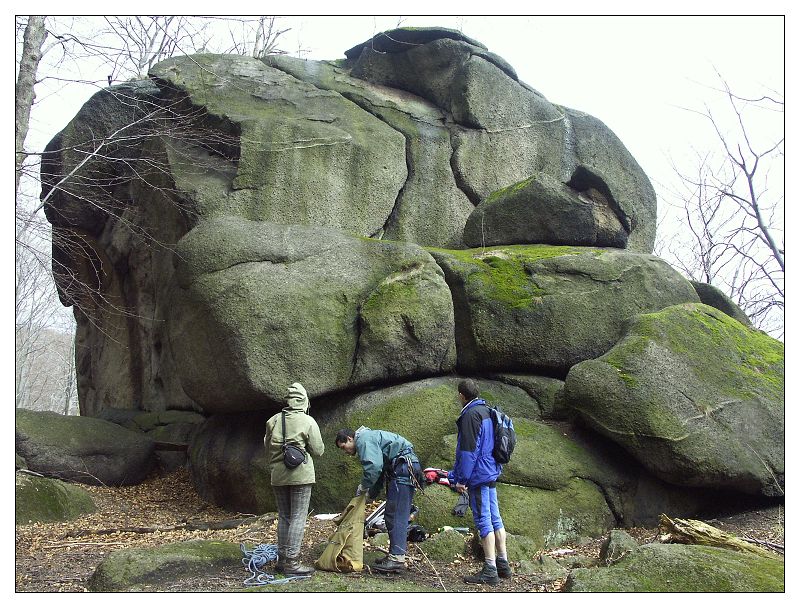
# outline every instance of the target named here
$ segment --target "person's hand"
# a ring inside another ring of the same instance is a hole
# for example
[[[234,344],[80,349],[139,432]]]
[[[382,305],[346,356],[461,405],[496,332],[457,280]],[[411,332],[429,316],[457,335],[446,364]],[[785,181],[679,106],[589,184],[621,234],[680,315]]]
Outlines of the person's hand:
[[[463,485],[464,484],[457,483],[455,486],[455,490],[460,494],[464,493],[467,489],[467,486]]]

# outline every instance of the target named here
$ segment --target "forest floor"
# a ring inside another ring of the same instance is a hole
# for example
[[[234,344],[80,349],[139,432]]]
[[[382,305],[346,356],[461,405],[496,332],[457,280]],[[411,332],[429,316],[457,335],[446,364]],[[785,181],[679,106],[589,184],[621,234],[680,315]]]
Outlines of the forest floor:
[[[232,529],[199,531],[170,528],[188,521],[216,522],[247,517],[206,503],[193,489],[186,470],[163,476],[153,476],[140,485],[127,487],[81,486],[91,493],[97,506],[95,513],[67,522],[16,526],[16,592],[84,592],[91,574],[107,554],[120,549],[154,547],[170,543],[198,539],[245,543],[249,549],[257,544],[276,544],[276,523],[248,523]],[[405,573],[391,576],[429,588],[449,591],[552,592],[561,590],[565,579],[545,580],[535,575],[516,575],[494,587],[468,585],[462,581],[463,576],[476,572],[481,565],[470,556],[453,562],[430,562],[414,543],[409,543],[409,568]],[[783,545],[785,514],[783,505],[703,520],[729,534]],[[243,581],[250,576],[245,565],[222,568],[213,576],[184,578],[152,587],[153,591],[182,592],[219,592],[244,590]],[[336,526],[331,521],[315,519],[312,513],[309,518],[301,557],[306,564],[313,564]],[[583,545],[561,547],[545,552],[552,555],[565,555],[597,558],[604,539],[600,538]],[[625,530],[641,544],[654,541],[659,533],[656,528],[635,528]],[[162,528],[151,532],[110,532],[116,528]],[[349,577],[384,577],[366,570],[361,574],[341,575]],[[86,534],[89,530],[106,532]]]

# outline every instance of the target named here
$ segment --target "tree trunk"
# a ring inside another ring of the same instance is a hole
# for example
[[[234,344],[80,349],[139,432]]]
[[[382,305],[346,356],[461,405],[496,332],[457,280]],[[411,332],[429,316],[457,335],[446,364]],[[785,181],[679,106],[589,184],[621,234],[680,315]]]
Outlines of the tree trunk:
[[[703,522],[695,520],[671,519],[662,513],[659,524],[660,542],[665,543],[696,544],[700,545],[718,547],[740,552],[753,554],[774,559],[779,556],[756,545],[724,532]]]
[[[42,48],[47,34],[45,29],[43,16],[29,16],[23,39],[23,47],[16,84],[15,113],[16,126],[15,135],[16,170],[16,188],[14,192],[18,191],[23,167],[26,157],[24,150],[24,143],[28,133],[31,111],[35,97],[34,87],[36,83],[36,76],[42,55]]]

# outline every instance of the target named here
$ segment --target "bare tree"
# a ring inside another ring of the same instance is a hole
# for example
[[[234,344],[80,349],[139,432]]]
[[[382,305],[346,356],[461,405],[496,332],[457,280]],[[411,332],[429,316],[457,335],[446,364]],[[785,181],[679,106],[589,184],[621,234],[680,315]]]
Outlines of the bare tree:
[[[230,40],[230,46],[224,52],[235,54],[251,56],[255,58],[263,58],[269,55],[286,53],[279,46],[279,38],[291,29],[289,28],[282,29],[278,27],[278,17],[270,16],[260,16],[256,18],[226,18],[225,22]]]
[[[720,76],[721,87],[714,90],[723,96],[728,110],[726,116],[707,107],[694,113],[702,117],[711,128],[718,145],[710,150],[694,151],[692,168],[683,169],[672,163],[679,183],[670,192],[672,208],[679,210],[679,229],[665,240],[662,232],[659,252],[693,280],[711,284],[723,290],[744,310],[754,325],[779,337],[783,337],[784,291],[784,270],[783,220],[784,198],[782,184],[784,138],[781,133],[764,127],[763,114],[779,117],[771,126],[782,126],[783,96],[774,92],[749,98],[735,94],[725,80]]]
[[[35,97],[34,87],[39,64],[42,54],[42,49],[46,36],[43,17],[33,16],[28,19],[24,29],[22,50],[18,65],[18,70],[15,94],[15,123],[16,185],[15,191],[19,190],[23,165],[25,160],[24,143],[28,132],[31,112]]]

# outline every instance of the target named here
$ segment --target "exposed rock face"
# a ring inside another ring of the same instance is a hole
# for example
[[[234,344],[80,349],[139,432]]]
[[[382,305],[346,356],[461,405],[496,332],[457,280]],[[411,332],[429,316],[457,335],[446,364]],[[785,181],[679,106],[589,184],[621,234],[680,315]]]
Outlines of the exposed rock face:
[[[31,475],[18,471],[15,475],[15,521],[17,525],[44,522],[66,521],[97,510],[90,494],[78,486],[68,484],[56,479]]]
[[[647,177],[616,136],[596,118],[552,103],[518,78],[512,66],[477,42],[453,30],[425,28],[384,33],[347,51],[347,60],[331,62],[211,55],[172,58],[154,67],[149,80],[112,87],[95,95],[48,147],[43,163],[45,210],[54,228],[54,272],[64,305],[76,304],[78,381],[82,415],[115,418],[110,409],[200,412],[207,421],[159,423],[145,433],[190,442],[189,466],[200,495],[236,510],[254,512],[275,508],[263,457],[264,420],[281,406],[287,385],[303,382],[329,445],[337,428],[365,425],[397,431],[413,441],[425,465],[452,466],[459,376],[477,377],[485,396],[514,416],[521,436],[520,449],[500,480],[510,533],[525,534],[537,547],[603,533],[612,526],[648,522],[668,507],[673,514],[689,515],[709,498],[699,487],[745,489],[697,476],[690,489],[619,437],[572,423],[578,410],[585,421],[601,389],[576,385],[566,400],[564,380],[570,370],[597,364],[621,340],[630,317],[708,298],[652,253],[657,201]],[[325,512],[345,505],[358,481],[358,463],[332,448],[319,460],[312,503]],[[464,523],[450,514],[449,495],[436,489],[422,513],[430,526]],[[763,452],[778,464],[782,440],[770,419],[752,418],[773,441]],[[669,378],[657,360],[651,373],[656,393]],[[77,151],[100,151],[87,159]]]
[[[715,593],[738,592],[784,592],[784,564],[782,560],[749,555],[721,548],[690,545],[648,544],[632,551],[613,566],[598,568],[580,568],[569,573],[564,590],[568,592],[707,592]]]
[[[588,425],[622,445],[658,477],[679,485],[736,489],[747,493],[781,497],[784,491],[784,458],[781,439],[784,435],[784,365],[783,344],[757,331],[751,330],[715,309],[700,303],[670,307],[653,314],[639,316],[632,322],[623,339],[606,354],[594,360],[582,362],[570,370],[565,385],[566,398]]]
[[[581,192],[543,173],[494,193],[477,207],[467,220],[464,232],[464,243],[470,247],[491,246],[534,242],[557,245],[561,244],[624,248],[628,239],[628,233],[617,215],[614,202],[609,196],[590,186]]]
[[[153,440],[117,425],[103,420],[87,417],[65,416],[51,412],[38,412],[16,409],[15,438],[16,452],[24,458],[29,469],[47,476],[94,485],[132,485],[140,483],[151,470],[155,462]]]
[[[141,591],[156,584],[178,578],[210,575],[227,566],[241,565],[242,553],[240,546],[235,543],[206,540],[194,540],[164,545],[156,548],[128,549],[112,552],[101,562],[86,584],[91,591],[100,592]]]
[[[750,320],[738,305],[734,302],[723,292],[715,286],[706,283],[691,281],[691,283],[698,295],[702,303],[717,309],[748,327],[752,327]]]
[[[673,304],[699,301],[690,284],[663,261],[653,256],[609,250],[539,245],[453,251],[432,250],[433,255],[442,267],[453,294],[459,369],[476,372],[495,371],[528,371],[563,377],[573,364],[601,355],[617,341],[625,320],[636,312],[655,311]]]
[[[440,269],[427,252],[413,244],[352,238],[334,231],[310,227],[284,225],[226,217],[200,223],[178,245],[175,299],[166,322],[176,358],[186,363],[179,369],[183,388],[207,413],[256,410],[271,402],[281,403],[288,385],[300,377],[311,395],[324,394],[367,384],[386,384],[417,376],[433,376],[451,371],[456,361],[451,296]]]

